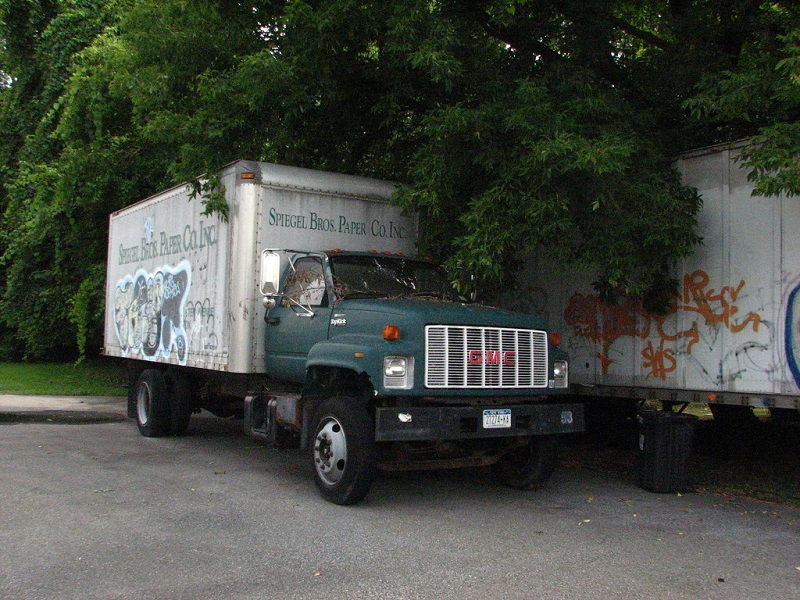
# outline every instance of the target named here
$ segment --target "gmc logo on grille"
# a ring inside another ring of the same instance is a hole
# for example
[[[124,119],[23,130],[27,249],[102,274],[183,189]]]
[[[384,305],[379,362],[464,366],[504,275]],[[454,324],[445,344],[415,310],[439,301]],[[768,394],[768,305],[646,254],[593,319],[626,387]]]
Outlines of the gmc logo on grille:
[[[515,352],[486,351],[485,353],[479,350],[470,350],[468,353],[468,364],[475,365],[479,365],[484,363],[488,365],[497,365],[501,363],[504,365],[511,366],[515,365]]]

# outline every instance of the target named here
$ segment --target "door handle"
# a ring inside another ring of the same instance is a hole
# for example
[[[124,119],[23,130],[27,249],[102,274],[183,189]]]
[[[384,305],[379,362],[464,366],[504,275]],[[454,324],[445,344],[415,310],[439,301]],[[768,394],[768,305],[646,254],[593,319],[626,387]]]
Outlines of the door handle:
[[[267,325],[277,325],[281,322],[279,317],[269,317],[265,314],[264,320]]]

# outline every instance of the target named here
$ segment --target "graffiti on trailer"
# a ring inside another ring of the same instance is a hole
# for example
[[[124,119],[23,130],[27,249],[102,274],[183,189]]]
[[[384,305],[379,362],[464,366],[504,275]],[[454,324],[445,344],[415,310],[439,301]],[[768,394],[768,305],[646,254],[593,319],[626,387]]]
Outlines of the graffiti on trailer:
[[[733,333],[738,333],[748,329],[758,333],[763,318],[757,313],[751,311],[741,317],[737,301],[746,285],[744,279],[736,286],[724,286],[720,289],[709,288],[710,278],[705,271],[697,270],[684,276],[682,290],[673,300],[667,313],[663,315],[653,315],[646,311],[639,300],[627,297],[615,306],[605,303],[596,295],[572,294],[564,315],[566,324],[572,328],[574,335],[587,338],[600,344],[600,351],[597,355],[601,368],[601,373],[605,375],[613,361],[609,356],[611,348],[615,341],[623,337],[633,337],[648,341],[642,352],[642,369],[649,375],[663,380],[677,368],[675,345],[680,341],[686,354],[691,354],[693,347],[701,340],[700,323],[713,328],[723,327]],[[685,329],[670,331],[666,321],[680,311],[695,313],[698,317]],[[650,338],[656,336],[657,346]]]
[[[787,360],[791,372],[797,386],[800,387],[800,285],[797,285],[790,294],[788,299],[785,328],[785,340]]]
[[[206,298],[201,302],[199,301],[187,303],[184,311],[184,328],[188,335],[190,342],[190,349],[197,352],[212,351],[216,350],[219,344],[218,337],[215,331],[215,309],[210,298]]]
[[[114,291],[114,319],[116,331],[123,353],[141,353],[144,358],[155,359],[160,356],[167,358],[174,352],[179,364],[186,364],[187,354],[187,337],[184,329],[183,311],[191,284],[191,264],[187,261],[183,261],[174,267],[165,265],[154,273],[149,273],[141,269],[132,275],[127,275],[118,282]]]

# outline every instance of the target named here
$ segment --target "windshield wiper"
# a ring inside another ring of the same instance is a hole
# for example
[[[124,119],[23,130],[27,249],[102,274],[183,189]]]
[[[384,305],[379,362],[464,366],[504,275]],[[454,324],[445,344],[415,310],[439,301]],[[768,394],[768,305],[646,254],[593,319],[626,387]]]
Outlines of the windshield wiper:
[[[407,295],[409,297],[432,297],[441,299],[446,300],[453,300],[446,293],[439,291],[428,290],[426,291],[419,291],[413,292]]]
[[[387,297],[387,294],[368,290],[353,290],[347,292],[340,295],[340,298],[344,299],[359,298],[372,298]]]

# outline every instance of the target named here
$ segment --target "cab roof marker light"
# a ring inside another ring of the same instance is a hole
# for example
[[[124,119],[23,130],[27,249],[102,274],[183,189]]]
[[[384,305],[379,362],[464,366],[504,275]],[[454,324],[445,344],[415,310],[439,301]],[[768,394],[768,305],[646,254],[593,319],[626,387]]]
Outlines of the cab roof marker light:
[[[255,179],[255,173],[251,172],[243,172],[239,175],[241,179],[250,180]]]

